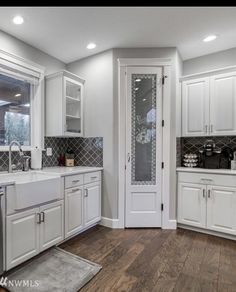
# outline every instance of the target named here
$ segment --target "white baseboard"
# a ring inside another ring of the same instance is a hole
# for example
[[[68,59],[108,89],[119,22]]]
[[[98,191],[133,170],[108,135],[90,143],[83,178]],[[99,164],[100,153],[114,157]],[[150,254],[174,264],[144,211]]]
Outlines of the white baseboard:
[[[177,229],[177,221],[175,220],[168,220],[168,224],[162,227],[162,229]]]
[[[116,229],[119,228],[120,228],[119,223],[119,219],[113,219],[105,217],[102,217],[101,220],[100,225],[107,227]]]

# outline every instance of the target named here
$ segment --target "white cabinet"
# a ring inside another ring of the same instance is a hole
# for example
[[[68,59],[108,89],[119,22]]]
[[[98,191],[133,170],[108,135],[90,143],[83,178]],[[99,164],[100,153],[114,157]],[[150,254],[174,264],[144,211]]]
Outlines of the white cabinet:
[[[71,236],[77,233],[81,230],[83,229],[83,187],[75,187],[77,188],[72,188],[65,191],[65,236],[66,238]]]
[[[64,71],[59,72],[46,76],[46,136],[69,136],[76,137],[83,136],[83,107],[84,85],[84,80],[78,76],[69,72],[64,70]]]
[[[178,188],[178,222],[194,226],[201,227],[205,227],[206,217],[206,190],[204,185],[187,183],[179,183]]]
[[[207,77],[189,80],[182,82],[182,136],[209,136],[232,135],[236,135],[236,72],[214,75]]]
[[[6,218],[6,266],[7,270],[21,263],[38,254],[39,250],[39,235],[37,223],[37,219],[38,209],[32,209],[27,211],[8,216]]]
[[[64,223],[63,217],[64,215],[64,208],[63,201],[58,201],[60,202],[56,202],[40,207],[41,224],[39,224],[40,228],[40,251],[42,251],[58,243],[64,239],[64,227],[63,229]]]
[[[63,240],[64,236],[63,211],[64,206],[62,201],[59,201],[22,212],[7,216],[6,217],[6,268],[7,270],[29,259],[49,247],[58,243]]]
[[[236,188],[232,188],[212,185],[207,187],[208,196],[207,197],[207,227],[208,229],[231,234],[236,234]]]
[[[101,220],[101,171],[92,172],[83,174],[78,176],[78,175],[69,176],[65,177],[65,239],[80,232],[86,229],[95,224]],[[85,183],[82,186],[81,183]]]
[[[222,74],[214,76],[210,78],[210,135],[236,135],[236,72],[232,73]]]
[[[236,235],[236,183],[235,176],[225,175],[219,175],[192,173],[179,173],[178,186],[178,207],[177,211],[178,215],[178,222],[182,224],[193,226],[229,234]],[[197,183],[197,181],[201,181],[201,183]],[[232,185],[226,187],[225,185]]]
[[[84,221],[85,226],[87,226],[97,222],[101,219],[101,191],[100,182],[96,182],[98,183],[93,183],[85,185],[84,192],[84,217],[85,223]]]
[[[201,78],[192,80],[184,81],[182,85],[182,136],[204,136],[208,134],[209,116],[209,78]]]

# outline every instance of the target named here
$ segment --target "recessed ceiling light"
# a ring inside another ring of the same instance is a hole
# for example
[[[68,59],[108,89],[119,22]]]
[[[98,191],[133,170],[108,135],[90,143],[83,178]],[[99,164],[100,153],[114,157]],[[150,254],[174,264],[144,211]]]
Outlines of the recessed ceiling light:
[[[14,97],[20,97],[22,95],[19,93],[14,95],[16,96]]]
[[[13,19],[13,22],[14,24],[19,25],[23,23],[24,21],[23,17],[19,15],[17,17],[16,15]]]
[[[23,104],[24,107],[30,107],[30,103],[25,103],[27,104]]]
[[[218,37],[215,35],[210,35],[203,39],[204,42],[209,42],[214,40]]]
[[[92,49],[96,48],[96,44],[94,43],[90,43],[87,45],[87,49]]]
[[[138,78],[134,81],[139,82],[141,82],[141,80],[142,79]]]

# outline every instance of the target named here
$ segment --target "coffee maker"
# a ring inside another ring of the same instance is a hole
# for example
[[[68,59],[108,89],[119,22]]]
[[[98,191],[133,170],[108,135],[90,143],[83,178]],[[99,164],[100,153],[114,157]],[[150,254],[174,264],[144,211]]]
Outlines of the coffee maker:
[[[220,168],[221,160],[221,148],[216,147],[216,146],[213,140],[206,140],[206,141],[202,148],[199,150],[200,154],[200,162],[199,160],[200,167],[212,169],[215,169]]]

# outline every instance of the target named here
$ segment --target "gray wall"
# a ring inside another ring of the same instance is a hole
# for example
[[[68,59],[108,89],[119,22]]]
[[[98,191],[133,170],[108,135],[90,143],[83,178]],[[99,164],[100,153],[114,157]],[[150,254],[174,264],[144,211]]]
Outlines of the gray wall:
[[[12,36],[0,30],[0,49],[16,55],[32,61],[39,64],[39,65],[44,66],[46,70],[46,74],[49,74],[65,68],[65,64],[57,59],[53,57],[48,55],[41,51],[31,46]]]
[[[221,68],[228,66],[236,65],[236,47],[231,49],[203,56],[196,58],[190,59],[183,62],[183,75],[187,75],[216,69]]]
[[[86,137],[95,136],[99,136],[103,137],[103,149],[104,153],[103,162],[104,170],[103,189],[102,212],[102,216],[110,218],[117,218],[117,195],[115,185],[116,179],[114,175],[114,130],[113,95],[113,65],[112,50],[104,52],[69,64],[66,69],[80,76],[86,80],[85,85],[85,134]]]
[[[93,136],[95,135],[104,137],[104,184],[102,210],[102,216],[110,218],[118,218],[118,146],[118,65],[117,58],[171,58],[172,62],[171,91],[172,89],[171,124],[171,131],[170,142],[172,147],[170,155],[172,163],[171,175],[170,179],[171,183],[171,194],[170,209],[171,219],[174,219],[176,215],[176,196],[175,181],[176,141],[175,137],[176,125],[176,111],[175,107],[176,91],[176,77],[182,65],[181,60],[178,55],[176,48],[144,48],[140,49],[134,48],[124,48],[111,50],[68,64],[66,69],[86,79],[85,88],[85,136]]]

